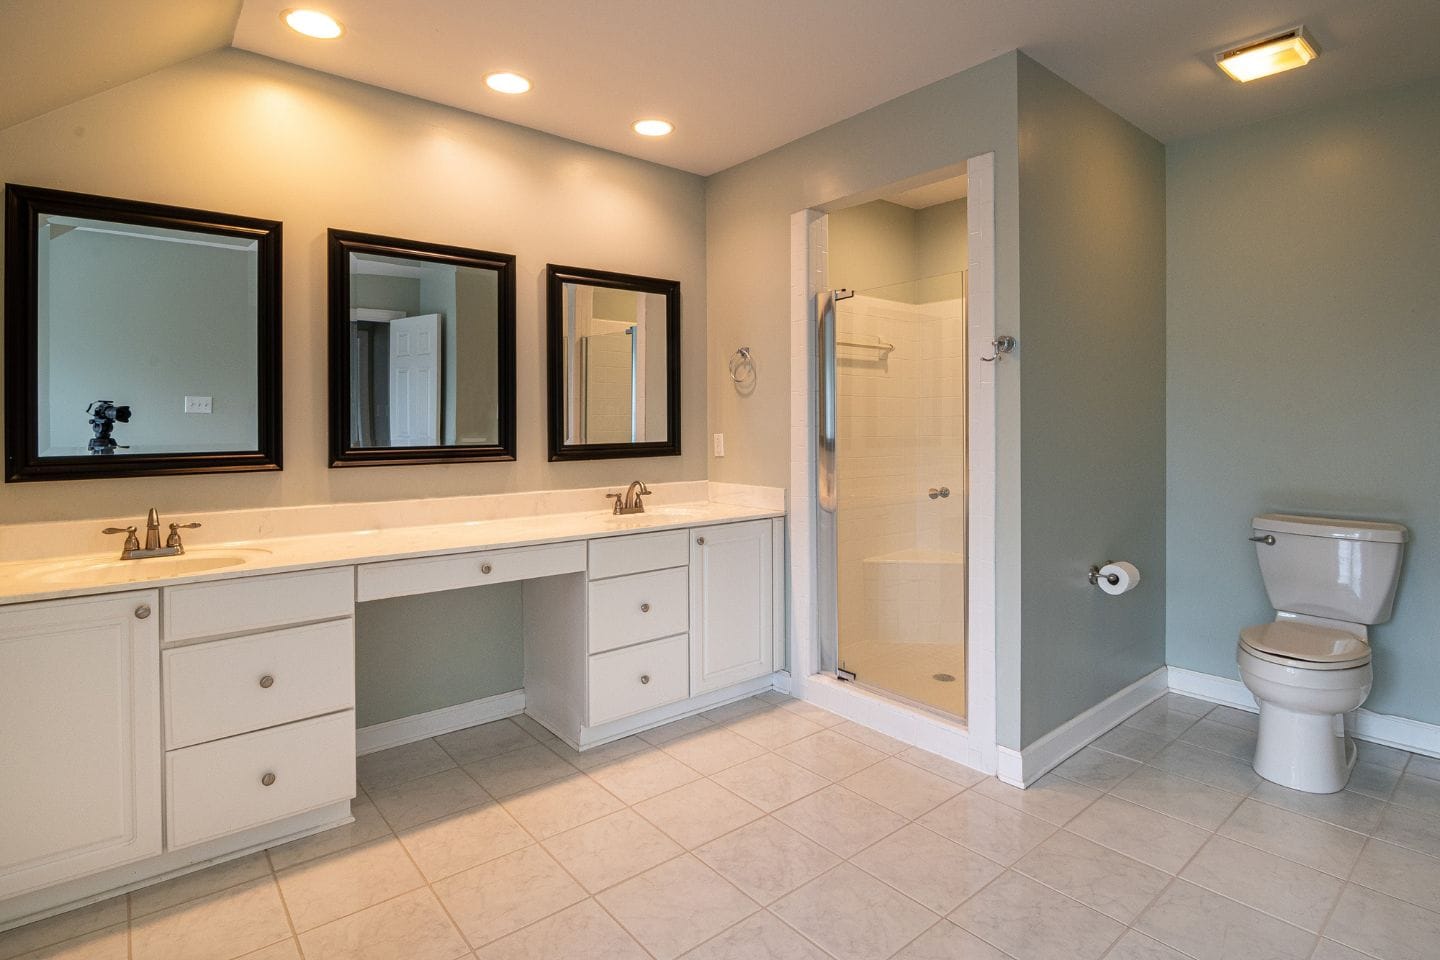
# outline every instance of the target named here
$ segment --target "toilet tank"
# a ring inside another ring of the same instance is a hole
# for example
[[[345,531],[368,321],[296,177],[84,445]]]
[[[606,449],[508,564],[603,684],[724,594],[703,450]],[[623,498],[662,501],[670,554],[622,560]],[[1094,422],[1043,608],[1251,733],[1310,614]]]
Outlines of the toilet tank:
[[[1260,569],[1271,604],[1276,610],[1368,625],[1390,620],[1408,529],[1401,524],[1280,514],[1264,514],[1252,520]]]

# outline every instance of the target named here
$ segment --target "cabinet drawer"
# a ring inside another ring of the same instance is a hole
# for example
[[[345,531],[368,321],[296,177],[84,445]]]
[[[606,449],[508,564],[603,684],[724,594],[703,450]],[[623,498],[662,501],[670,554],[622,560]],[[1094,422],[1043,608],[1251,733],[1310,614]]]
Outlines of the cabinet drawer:
[[[672,530],[648,534],[637,534],[589,541],[589,578],[598,579],[686,565],[689,555],[687,530]]]
[[[359,602],[449,590],[585,571],[585,545],[581,541],[548,545],[365,564],[358,567],[356,595]]]
[[[167,848],[172,850],[301,813],[354,796],[355,765],[355,721],[353,709],[335,714],[169,752],[166,757]]]
[[[174,749],[354,707],[354,620],[347,619],[169,649],[162,654],[167,749]]]
[[[688,588],[689,574],[685,566],[589,583],[588,609],[589,653],[597,653],[687,631],[689,614]]]
[[[688,636],[680,635],[589,657],[589,725],[594,726],[680,700],[689,696]]]
[[[172,642],[258,630],[304,622],[351,616],[354,604],[354,569],[347,566],[293,573],[189,584],[165,588],[163,594],[165,641]]]

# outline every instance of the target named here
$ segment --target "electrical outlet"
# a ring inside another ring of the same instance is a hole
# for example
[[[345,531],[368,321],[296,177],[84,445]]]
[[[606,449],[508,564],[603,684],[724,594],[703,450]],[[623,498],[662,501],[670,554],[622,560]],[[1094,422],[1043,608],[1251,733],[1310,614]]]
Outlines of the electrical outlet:
[[[184,412],[187,414],[212,414],[212,397],[208,396],[186,396],[184,399]]]
[[[715,433],[713,436],[713,442],[714,456],[722,459],[725,455],[724,433]]]

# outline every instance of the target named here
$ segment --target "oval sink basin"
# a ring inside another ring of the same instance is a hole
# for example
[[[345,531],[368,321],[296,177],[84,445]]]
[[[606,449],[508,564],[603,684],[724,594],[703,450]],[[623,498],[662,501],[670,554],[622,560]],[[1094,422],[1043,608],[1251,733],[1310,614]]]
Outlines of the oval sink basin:
[[[38,565],[29,573],[30,578],[60,585],[77,585],[179,577],[235,567],[267,555],[270,551],[258,548],[232,548],[219,550],[194,550],[181,556],[125,560],[98,561],[92,558],[83,558]]]
[[[705,507],[701,506],[679,504],[681,505],[647,505],[643,514],[636,514],[630,515],[625,518],[633,517],[638,518],[646,516],[682,519],[700,517],[705,511]]]

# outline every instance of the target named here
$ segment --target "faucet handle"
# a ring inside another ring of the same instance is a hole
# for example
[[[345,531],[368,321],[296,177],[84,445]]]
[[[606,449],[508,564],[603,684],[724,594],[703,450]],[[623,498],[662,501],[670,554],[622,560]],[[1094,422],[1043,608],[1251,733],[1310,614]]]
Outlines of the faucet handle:
[[[181,529],[194,529],[202,526],[201,522],[179,523],[173,522],[169,524],[170,532],[166,544],[166,548],[179,548],[183,553],[183,546],[179,532]]]
[[[611,492],[605,495],[607,499],[611,499],[615,501],[612,510],[613,514],[620,515],[623,501],[623,494]]]
[[[102,533],[106,535],[111,535],[126,534],[126,539],[121,550],[126,551],[139,550],[140,547],[137,535],[137,528],[134,526],[126,527],[108,527],[103,529]]]

